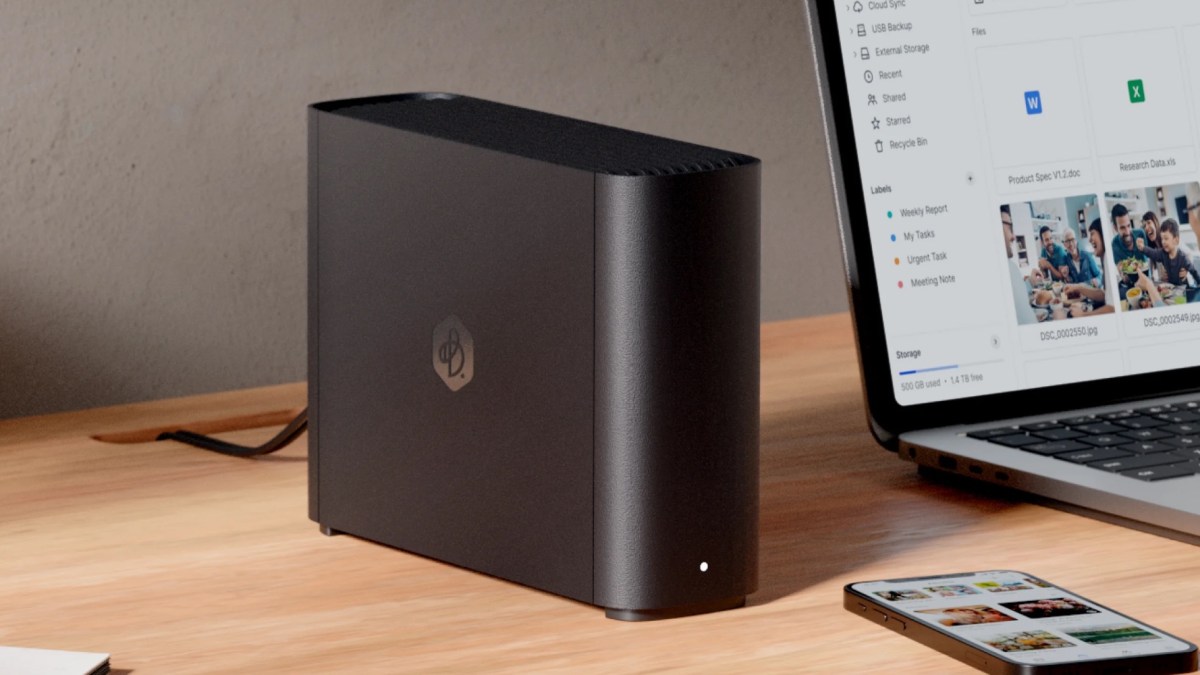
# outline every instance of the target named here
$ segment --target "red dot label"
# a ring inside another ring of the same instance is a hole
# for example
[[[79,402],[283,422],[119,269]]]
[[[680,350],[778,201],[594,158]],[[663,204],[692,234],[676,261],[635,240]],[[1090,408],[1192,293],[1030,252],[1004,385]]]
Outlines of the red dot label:
[[[898,288],[901,288],[901,290],[904,286],[903,282],[899,280],[898,284]]]

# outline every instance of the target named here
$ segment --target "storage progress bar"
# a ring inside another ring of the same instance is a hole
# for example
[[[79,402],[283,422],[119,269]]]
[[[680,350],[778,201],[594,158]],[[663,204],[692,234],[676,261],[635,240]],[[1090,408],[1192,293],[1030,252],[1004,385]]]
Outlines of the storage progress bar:
[[[900,376],[912,375],[916,374],[948,370],[957,369],[961,366],[956,364],[954,365],[949,365],[904,371],[899,372]]]
[[[945,365],[941,366],[903,371],[898,372],[898,376],[904,376],[932,372],[951,370],[967,367],[992,364],[1001,362],[1003,359],[992,359],[994,360],[981,361],[964,364]]]

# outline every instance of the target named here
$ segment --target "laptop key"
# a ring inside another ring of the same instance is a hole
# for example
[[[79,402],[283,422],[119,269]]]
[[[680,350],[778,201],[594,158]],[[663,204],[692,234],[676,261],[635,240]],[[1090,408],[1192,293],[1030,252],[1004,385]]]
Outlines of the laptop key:
[[[1038,431],[1033,434],[1034,435],[1047,440],[1055,441],[1059,441],[1077,439],[1087,435],[1083,433],[1064,428],[1058,428],[1056,429],[1049,429],[1042,431]]]
[[[1089,463],[1088,466],[1099,469],[1112,472],[1119,472],[1156,466],[1185,463],[1187,461],[1179,456],[1169,453],[1157,453],[1159,454],[1141,455],[1123,458],[1117,458]]]
[[[1111,421],[1124,419],[1141,416],[1139,414],[1131,410],[1124,411],[1119,411],[1105,414],[1098,416],[1102,419]]]
[[[1164,439],[1160,443],[1177,448],[1200,448],[1200,437],[1196,436],[1181,436],[1179,437]]]
[[[968,437],[977,439],[984,440],[999,436],[1010,435],[1017,432],[1016,428],[1011,427],[1005,427],[974,431],[967,434]]]
[[[1151,454],[1173,451],[1176,448],[1157,441],[1146,441],[1144,442],[1131,443],[1117,446],[1122,450],[1138,454]]]
[[[1129,457],[1134,455],[1111,447],[1097,447],[1091,449],[1065,453],[1054,455],[1054,458],[1080,464],[1087,464],[1096,461],[1108,460],[1123,457]]]
[[[1040,443],[1024,446],[1019,449],[1047,456],[1068,452],[1072,452],[1092,449],[1092,447],[1072,440],[1063,440]]]
[[[1183,423],[1179,424],[1172,424],[1158,428],[1162,431],[1183,436],[1187,436],[1200,434],[1200,424],[1188,423]]]
[[[1155,481],[1196,475],[1200,470],[1200,466],[1189,463],[1172,465],[1150,467],[1121,472],[1122,475],[1147,481]]]
[[[1184,456],[1194,461],[1200,460],[1200,448],[1194,447],[1189,448],[1173,448],[1172,453]]]
[[[1008,435],[989,438],[988,441],[999,444],[1017,448],[1035,444],[1041,443],[1045,440],[1022,433],[1016,433]]]
[[[1093,423],[1074,426],[1071,428],[1091,435],[1104,434],[1104,435],[1117,433],[1126,430],[1126,428],[1118,425],[1107,422],[1095,422]]]
[[[1101,434],[1099,435],[1087,436],[1077,439],[1081,442],[1096,446],[1113,446],[1125,444],[1129,442],[1128,438],[1121,436],[1117,436],[1109,434]]]
[[[1171,437],[1171,434],[1159,431],[1155,429],[1139,429],[1122,432],[1121,435],[1134,440],[1145,441],[1152,441]]]
[[[1167,422],[1156,418],[1144,416],[1137,416],[1118,420],[1117,419],[1116,424],[1132,429],[1146,429],[1164,426]]]
[[[1157,418],[1173,424],[1185,423],[1200,422],[1200,413],[1185,411],[1174,411],[1154,416]]]
[[[1086,416],[1081,416],[1057,420],[1060,424],[1073,427],[1075,426],[1097,422],[1096,416],[1090,415],[1084,415]]]
[[[1048,430],[1061,428],[1063,425],[1057,422],[1051,421],[1040,422],[1023,425],[1019,427],[1022,430],[1030,432],[1038,432]]]
[[[1145,415],[1155,415],[1165,413],[1172,409],[1172,406],[1166,405],[1158,405],[1143,408],[1135,409],[1135,412]]]

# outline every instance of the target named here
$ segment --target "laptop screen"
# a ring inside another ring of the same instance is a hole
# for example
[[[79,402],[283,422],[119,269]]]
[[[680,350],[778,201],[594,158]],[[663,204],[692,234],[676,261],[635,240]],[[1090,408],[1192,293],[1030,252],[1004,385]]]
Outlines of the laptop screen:
[[[1200,3],[1194,0],[838,0],[835,5],[871,249],[876,277],[895,399],[902,406],[1200,366],[1200,165],[1197,152],[1200,122]]]

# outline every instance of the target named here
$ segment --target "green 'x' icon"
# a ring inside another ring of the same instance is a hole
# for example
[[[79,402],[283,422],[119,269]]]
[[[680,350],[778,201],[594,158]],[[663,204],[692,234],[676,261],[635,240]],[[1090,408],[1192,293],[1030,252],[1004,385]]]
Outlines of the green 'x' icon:
[[[1145,92],[1143,82],[1141,79],[1129,80],[1127,84],[1129,97],[1131,103],[1140,103],[1145,102]]]

